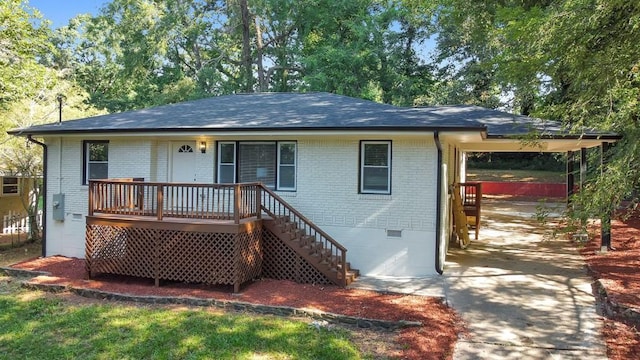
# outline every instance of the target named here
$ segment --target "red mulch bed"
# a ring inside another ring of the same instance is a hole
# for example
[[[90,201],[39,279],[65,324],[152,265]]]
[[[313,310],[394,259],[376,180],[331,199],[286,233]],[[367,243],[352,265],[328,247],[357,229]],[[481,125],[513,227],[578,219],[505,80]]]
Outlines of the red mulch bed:
[[[599,279],[606,289],[610,300],[629,308],[640,309],[640,215],[636,214],[624,221],[612,221],[612,246],[614,250],[603,253],[599,252],[601,240],[599,229],[593,239],[591,239],[581,251],[595,279]],[[640,328],[640,324],[621,318],[606,318],[603,329],[603,334],[607,343],[607,351],[609,359],[613,360],[640,359],[640,333],[635,329]]]
[[[80,259],[56,256],[36,259],[13,265],[13,268],[51,272],[52,276],[41,276],[34,278],[31,282],[65,285],[131,295],[184,296],[211,299],[240,301],[258,304],[272,305],[311,309],[352,316],[393,321],[401,320],[422,322],[423,327],[406,329],[392,333],[403,352],[393,356],[404,359],[451,359],[458,332],[462,331],[461,322],[452,310],[436,298],[411,295],[388,294],[356,289],[346,289],[334,286],[305,285],[287,281],[265,279],[254,282],[243,287],[240,294],[232,294],[232,288],[170,282],[163,282],[160,287],[155,287],[152,279],[145,279],[107,275],[101,275],[92,280],[85,280],[84,260]]]

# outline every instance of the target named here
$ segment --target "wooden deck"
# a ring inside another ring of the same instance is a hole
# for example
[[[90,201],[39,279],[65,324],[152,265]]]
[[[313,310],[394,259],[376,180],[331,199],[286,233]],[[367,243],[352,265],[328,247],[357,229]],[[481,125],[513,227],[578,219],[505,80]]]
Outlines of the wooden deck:
[[[236,293],[242,284],[266,273],[273,277],[289,279],[297,282],[348,284],[358,274],[350,270],[346,258],[346,249],[339,244],[271,191],[260,184],[193,184],[155,183],[116,179],[112,180],[89,181],[89,214],[86,219],[86,263],[89,276],[105,273],[153,278],[157,285],[163,280],[233,285]]]

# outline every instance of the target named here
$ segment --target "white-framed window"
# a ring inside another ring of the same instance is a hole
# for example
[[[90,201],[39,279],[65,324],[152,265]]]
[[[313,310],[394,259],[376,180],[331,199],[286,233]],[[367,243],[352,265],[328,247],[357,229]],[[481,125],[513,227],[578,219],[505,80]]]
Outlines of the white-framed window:
[[[278,142],[278,171],[277,175],[278,177],[277,182],[279,190],[283,190],[296,191],[296,161],[297,157],[296,150],[296,142]]]
[[[83,178],[83,184],[88,184],[88,181],[92,179],[104,179],[108,178],[108,157],[109,149],[108,151],[109,142],[104,140],[96,141],[88,140],[83,142],[83,161],[84,165]]]
[[[2,186],[1,193],[3,196],[7,196],[16,195],[19,193],[19,182],[17,177],[13,177],[9,176],[10,177],[2,177]]]
[[[217,183],[236,183],[236,142],[218,142],[218,162]]]
[[[360,193],[383,194],[391,194],[391,141],[361,141],[360,146]]]
[[[244,141],[232,142],[222,141],[217,143],[217,183],[235,183],[260,182],[273,189],[287,191],[296,191],[296,142],[288,141]]]

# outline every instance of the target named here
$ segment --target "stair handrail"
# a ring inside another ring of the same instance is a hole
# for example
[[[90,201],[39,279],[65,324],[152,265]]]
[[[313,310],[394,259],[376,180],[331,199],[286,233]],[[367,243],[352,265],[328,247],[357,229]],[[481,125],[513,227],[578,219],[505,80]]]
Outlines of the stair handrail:
[[[295,215],[296,218],[309,228],[314,230],[315,234],[319,235],[322,242],[326,246],[324,243],[329,243],[333,248],[338,249],[342,264],[341,270],[342,272],[342,280],[346,283],[347,270],[346,257],[347,249],[323,230],[288,203],[281,197],[262,183],[259,184],[262,191],[262,200],[260,205],[262,210],[263,210],[272,217],[277,216],[274,209],[270,209],[271,202],[266,198],[267,195],[276,201],[290,213]]]

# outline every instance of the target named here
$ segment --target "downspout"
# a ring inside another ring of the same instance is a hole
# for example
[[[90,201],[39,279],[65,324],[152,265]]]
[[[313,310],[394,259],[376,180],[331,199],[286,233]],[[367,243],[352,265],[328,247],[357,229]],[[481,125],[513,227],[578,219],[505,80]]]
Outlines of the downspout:
[[[435,249],[435,267],[437,272],[441,275],[443,274],[443,266],[442,261],[444,260],[440,258],[440,239],[441,235],[442,209],[442,148],[439,137],[439,131],[434,131],[434,139],[437,149],[437,167],[436,171],[437,179],[436,185],[437,189],[436,218],[436,229],[435,236],[436,234]]]
[[[47,206],[47,175],[48,171],[47,160],[48,153],[47,149],[47,145],[39,141],[32,138],[32,135],[28,135],[27,138],[28,141],[41,146],[43,149],[43,185],[42,189],[43,199],[42,232],[42,257],[46,257],[46,242],[47,236],[46,234],[47,228],[46,224],[47,220],[48,207]]]

